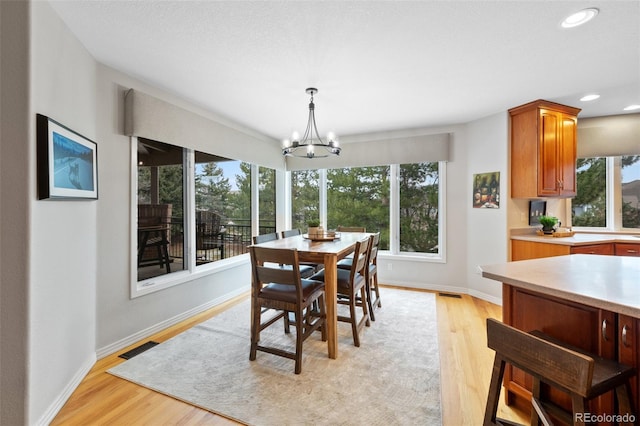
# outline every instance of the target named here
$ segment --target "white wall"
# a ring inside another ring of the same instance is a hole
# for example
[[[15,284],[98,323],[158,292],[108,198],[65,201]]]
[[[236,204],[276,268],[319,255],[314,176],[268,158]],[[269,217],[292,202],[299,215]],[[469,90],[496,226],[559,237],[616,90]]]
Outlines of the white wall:
[[[31,203],[28,234],[30,248],[29,265],[29,392],[28,423],[34,423],[49,410],[51,404],[76,376],[79,366],[90,367],[95,360],[95,322],[97,257],[96,253],[97,201],[39,201],[36,194],[35,151],[35,114],[39,113],[50,117],[90,139],[96,140],[96,63],[86,50],[72,35],[47,2],[31,2],[31,57],[30,110],[29,118],[31,130],[30,147],[31,170],[29,190]]]
[[[477,272],[477,265],[500,263],[507,261],[508,235],[507,212],[508,207],[510,174],[508,167],[509,125],[508,114],[504,112],[472,122],[467,125],[467,146],[468,166],[465,173],[466,181],[464,197],[464,209],[467,214],[467,252],[466,279],[470,294],[501,304],[501,283],[483,278]],[[472,208],[473,174],[500,172],[500,197],[501,201],[499,209],[490,209]]]

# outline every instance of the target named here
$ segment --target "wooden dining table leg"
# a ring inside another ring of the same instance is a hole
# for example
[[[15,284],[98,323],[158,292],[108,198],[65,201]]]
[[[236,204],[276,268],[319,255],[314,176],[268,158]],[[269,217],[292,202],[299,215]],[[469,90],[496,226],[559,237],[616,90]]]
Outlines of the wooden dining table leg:
[[[328,352],[329,358],[336,359],[338,355],[337,322],[337,256],[334,254],[325,254],[324,258],[325,278],[325,288],[326,312]]]

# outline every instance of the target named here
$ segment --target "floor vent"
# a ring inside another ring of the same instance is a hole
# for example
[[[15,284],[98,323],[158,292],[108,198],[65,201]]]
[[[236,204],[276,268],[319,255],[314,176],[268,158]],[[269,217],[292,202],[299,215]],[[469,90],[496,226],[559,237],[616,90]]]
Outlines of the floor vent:
[[[127,359],[127,360],[159,344],[158,342],[150,341],[149,341],[145,343],[118,356],[121,358]]]
[[[441,293],[439,293],[439,296],[444,297],[456,298],[461,299],[461,295],[457,294]]]

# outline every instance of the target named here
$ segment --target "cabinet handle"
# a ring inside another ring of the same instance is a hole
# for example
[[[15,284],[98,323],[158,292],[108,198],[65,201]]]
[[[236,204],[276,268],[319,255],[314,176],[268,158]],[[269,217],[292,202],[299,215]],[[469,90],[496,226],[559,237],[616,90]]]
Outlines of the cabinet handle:
[[[627,325],[624,325],[622,329],[622,342],[625,347],[627,347],[629,346],[627,340]]]
[[[609,340],[607,336],[607,321],[605,318],[602,322],[601,333],[602,333],[602,337],[604,341],[608,341]]]
[[[629,249],[628,248],[627,253],[633,254],[638,253],[638,250]]]

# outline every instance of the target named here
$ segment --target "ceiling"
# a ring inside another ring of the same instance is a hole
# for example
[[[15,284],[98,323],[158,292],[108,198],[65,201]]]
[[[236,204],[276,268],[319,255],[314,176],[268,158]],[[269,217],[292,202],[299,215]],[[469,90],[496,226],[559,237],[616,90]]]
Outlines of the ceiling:
[[[640,104],[640,1],[623,1],[170,1],[52,0],[51,5],[97,61],[174,94],[198,106],[279,140],[290,136],[294,130],[303,134],[307,119],[309,96],[304,92],[308,86],[320,89],[315,96],[317,126],[322,136],[331,130],[340,136],[374,132],[448,125],[476,120],[540,98],[582,108],[581,117],[623,114],[625,105]],[[574,29],[562,29],[559,24],[568,14],[587,7],[597,7],[601,11],[593,21]],[[579,98],[591,92],[602,95],[596,102],[579,102]]]

